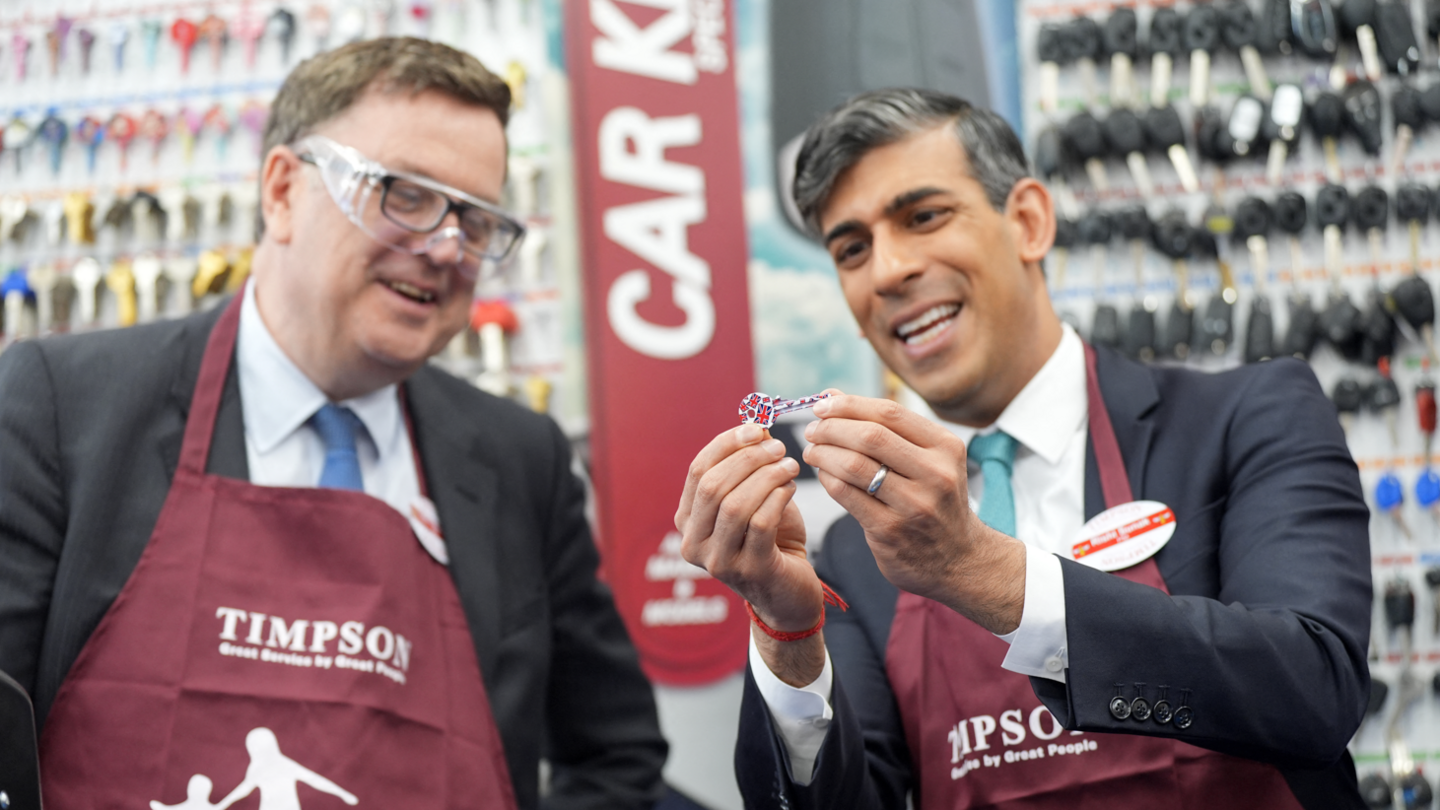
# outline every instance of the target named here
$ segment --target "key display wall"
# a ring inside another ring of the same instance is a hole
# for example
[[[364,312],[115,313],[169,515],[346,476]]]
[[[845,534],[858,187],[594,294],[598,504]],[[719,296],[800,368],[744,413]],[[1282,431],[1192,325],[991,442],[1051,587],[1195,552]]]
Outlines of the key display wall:
[[[254,236],[261,137],[270,101],[291,68],[314,53],[363,38],[403,34],[432,38],[469,51],[510,84],[513,95],[506,207],[526,222],[529,236],[495,281],[480,283],[470,326],[435,362],[493,393],[514,397],[538,410],[554,409],[572,429],[583,428],[584,382],[578,355],[578,285],[572,219],[552,189],[570,187],[567,105],[556,40],[558,4],[539,0],[337,0],[309,2],[81,0],[20,1],[0,5],[0,286],[4,301],[0,351],[12,342],[50,333],[117,327],[185,314],[238,289],[248,274]]]
[[[1017,5],[1023,76],[1024,139],[1038,173],[1054,190],[1062,222],[1047,272],[1057,310],[1092,342],[1107,343],[1142,361],[1216,370],[1288,354],[1307,358],[1339,410],[1370,503],[1375,610],[1370,665],[1377,685],[1368,716],[1351,746],[1370,806],[1431,807],[1432,784],[1440,769],[1440,485],[1431,456],[1435,424],[1434,290],[1440,270],[1440,60],[1440,3],[1429,0],[1224,0],[1212,3],[1127,3],[1025,0]]]

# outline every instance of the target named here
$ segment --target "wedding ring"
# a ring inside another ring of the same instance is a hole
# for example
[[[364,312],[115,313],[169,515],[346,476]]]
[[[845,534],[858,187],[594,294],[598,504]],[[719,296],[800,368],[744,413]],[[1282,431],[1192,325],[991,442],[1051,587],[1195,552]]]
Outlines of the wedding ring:
[[[873,496],[883,484],[887,477],[889,472],[888,466],[882,464],[867,488],[867,493]]]

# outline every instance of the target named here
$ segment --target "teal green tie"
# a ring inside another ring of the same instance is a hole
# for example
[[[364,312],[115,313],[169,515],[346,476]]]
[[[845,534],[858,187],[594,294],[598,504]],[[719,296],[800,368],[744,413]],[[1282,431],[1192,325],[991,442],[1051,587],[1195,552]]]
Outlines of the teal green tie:
[[[1011,537],[1016,535],[1014,497],[1011,483],[1013,463],[1018,441],[1001,430],[990,434],[973,437],[968,449],[968,457],[978,463],[983,477],[984,486],[978,516],[986,525]]]

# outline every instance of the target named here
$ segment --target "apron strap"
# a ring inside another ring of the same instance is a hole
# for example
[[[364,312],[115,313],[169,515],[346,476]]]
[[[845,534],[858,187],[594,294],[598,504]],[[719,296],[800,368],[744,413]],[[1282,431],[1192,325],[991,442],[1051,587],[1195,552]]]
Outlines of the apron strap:
[[[408,394],[405,382],[400,385],[396,386],[398,401],[405,427],[407,431],[411,447],[413,462],[421,495],[426,498],[430,497],[426,476],[419,452],[417,438],[408,402]]]
[[[220,402],[235,348],[242,303],[246,290],[242,287],[229,302],[209,336],[191,401],[178,468],[200,476],[205,474]]]
[[[1088,343],[1084,343],[1088,405],[1088,417],[1090,438],[1093,445],[1099,472],[1101,486],[1107,508],[1113,508],[1134,500],[1131,488],[1111,420],[1099,389],[1096,368],[1096,350]]]

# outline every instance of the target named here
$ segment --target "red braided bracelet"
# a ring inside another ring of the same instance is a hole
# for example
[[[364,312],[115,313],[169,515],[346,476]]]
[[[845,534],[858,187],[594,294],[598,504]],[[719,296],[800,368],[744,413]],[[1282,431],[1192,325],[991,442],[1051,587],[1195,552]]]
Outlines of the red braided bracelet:
[[[818,633],[823,627],[825,623],[825,615],[823,611],[818,623],[808,630],[795,632],[778,631],[770,627],[759,618],[750,602],[745,601],[746,610],[753,623],[767,635],[779,641],[786,642],[802,640]],[[837,606],[843,611],[848,609],[848,604],[832,589],[822,582],[825,603]]]

